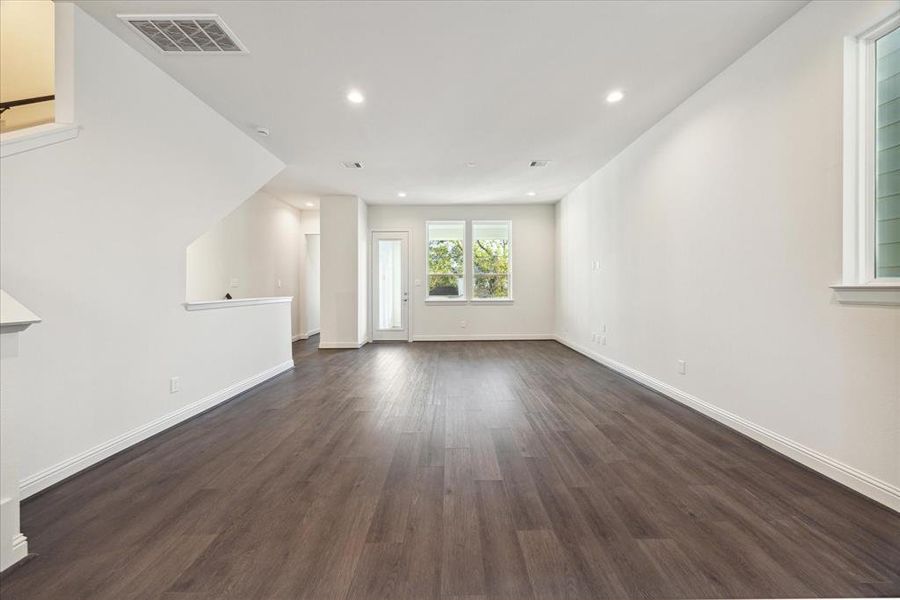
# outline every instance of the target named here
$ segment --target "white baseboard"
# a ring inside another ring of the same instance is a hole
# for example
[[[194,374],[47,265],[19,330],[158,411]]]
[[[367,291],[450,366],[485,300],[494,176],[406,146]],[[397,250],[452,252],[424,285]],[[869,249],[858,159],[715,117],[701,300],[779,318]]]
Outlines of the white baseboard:
[[[413,335],[413,341],[500,341],[545,340],[553,340],[557,337],[552,334],[446,334],[423,334],[423,335]]]
[[[28,554],[28,550],[27,537],[21,533],[17,533],[12,540],[12,548],[10,556],[12,560],[11,565],[14,565],[25,558]]]
[[[22,479],[19,484],[20,490],[20,498],[24,499],[42,490],[150,437],[232,398],[245,391],[294,367],[293,360],[289,360],[256,375],[247,378],[139,427],[39,472]]]
[[[292,343],[300,340],[304,340],[309,338],[319,333],[319,329],[315,329],[309,331],[304,334],[299,334],[292,337]]]
[[[368,341],[364,341],[360,342],[320,342],[318,347],[321,349],[356,349],[360,348],[365,345]]]
[[[17,533],[2,541],[6,545],[0,552],[2,556],[2,561],[0,561],[0,572],[4,572],[26,558],[28,554],[27,538],[21,533]]]
[[[642,372],[599,354],[559,336],[554,336],[558,342],[618,372],[635,381],[695,410],[812,469],[900,513],[900,488],[879,479],[774,432],[669,385]]]

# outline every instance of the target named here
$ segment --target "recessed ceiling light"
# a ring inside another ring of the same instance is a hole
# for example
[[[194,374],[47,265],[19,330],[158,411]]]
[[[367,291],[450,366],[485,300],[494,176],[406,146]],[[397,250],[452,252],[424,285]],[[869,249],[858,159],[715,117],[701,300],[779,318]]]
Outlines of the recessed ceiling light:
[[[470,161],[465,163],[465,166],[469,168],[473,168],[477,166],[477,163],[473,161]]]
[[[365,98],[363,94],[358,90],[353,89],[348,92],[346,97],[348,101],[354,104],[360,104],[364,102]]]
[[[526,193],[526,196],[532,197],[536,196],[536,192],[532,191],[530,191]]]
[[[537,168],[543,168],[547,166],[551,162],[548,160],[532,160],[529,164],[530,167]]]
[[[620,90],[614,90],[607,95],[606,100],[609,103],[616,103],[620,101],[624,98],[624,93]]]
[[[398,192],[397,196],[401,198],[404,198],[408,195],[406,194],[408,193],[400,191],[402,192]]]
[[[312,202],[307,202],[304,204],[308,207],[313,207],[316,205]]]

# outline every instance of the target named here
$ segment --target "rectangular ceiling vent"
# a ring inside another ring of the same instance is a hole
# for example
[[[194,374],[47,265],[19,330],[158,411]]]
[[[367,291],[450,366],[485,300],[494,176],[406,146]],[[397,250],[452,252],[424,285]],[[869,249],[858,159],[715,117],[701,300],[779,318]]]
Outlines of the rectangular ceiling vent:
[[[349,169],[362,169],[363,167],[362,163],[358,162],[341,162],[342,166]]]
[[[542,168],[547,166],[550,162],[549,160],[534,160],[530,162],[530,167],[538,168]]]
[[[197,55],[213,53],[224,54],[246,54],[248,50],[225,24],[219,16],[214,14],[194,15],[157,14],[159,15],[117,15],[120,19],[127,23],[142,37],[163,53],[172,54],[193,54]]]

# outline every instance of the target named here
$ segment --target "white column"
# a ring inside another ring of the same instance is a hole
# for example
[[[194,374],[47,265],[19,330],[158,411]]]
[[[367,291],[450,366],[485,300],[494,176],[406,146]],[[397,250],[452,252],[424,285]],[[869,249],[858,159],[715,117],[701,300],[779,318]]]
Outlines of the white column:
[[[368,250],[367,205],[356,196],[327,196],[320,199],[320,348],[352,348],[361,346],[367,342],[368,317]]]

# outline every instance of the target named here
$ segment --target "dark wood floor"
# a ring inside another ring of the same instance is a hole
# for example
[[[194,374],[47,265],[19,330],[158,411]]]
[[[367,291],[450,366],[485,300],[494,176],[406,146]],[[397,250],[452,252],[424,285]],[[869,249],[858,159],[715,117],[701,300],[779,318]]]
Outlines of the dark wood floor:
[[[881,507],[604,368],[554,342],[415,343],[369,345],[358,351],[316,351],[314,343],[295,344],[296,369],[226,405],[161,435],[23,504],[23,529],[37,558],[10,572],[2,581],[2,599],[315,599],[538,598],[900,596],[900,516]]]

